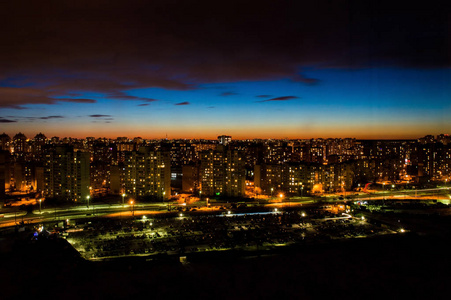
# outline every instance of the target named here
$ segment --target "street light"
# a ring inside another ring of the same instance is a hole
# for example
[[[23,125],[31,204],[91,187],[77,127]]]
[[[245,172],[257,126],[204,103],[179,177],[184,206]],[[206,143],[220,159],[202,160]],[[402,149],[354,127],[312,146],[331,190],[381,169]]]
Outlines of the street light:
[[[124,192],[122,195],[122,203],[124,207],[124,198],[126,195]]]
[[[39,211],[41,215],[41,205],[42,199],[39,199]]]
[[[273,196],[273,192],[274,188],[272,186],[271,191],[271,199]]]
[[[90,197],[88,194],[87,199],[87,206],[89,210],[89,201]]]
[[[130,204],[132,209],[132,215],[134,218],[134,201],[132,200],[130,200]]]

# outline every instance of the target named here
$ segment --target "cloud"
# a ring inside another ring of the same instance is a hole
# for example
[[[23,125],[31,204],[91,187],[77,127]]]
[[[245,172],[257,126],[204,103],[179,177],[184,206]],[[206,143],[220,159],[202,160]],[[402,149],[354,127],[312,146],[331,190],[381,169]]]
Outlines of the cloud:
[[[136,100],[149,102],[153,102],[158,101],[157,99],[142,97],[135,96],[126,94],[125,92],[121,91],[115,91],[110,93],[105,96],[109,99],[122,100]]]
[[[39,119],[45,120],[52,119],[56,119],[65,118],[62,116],[57,115],[53,116],[41,117]]]
[[[221,96],[229,96],[238,95],[238,93],[232,92],[224,92],[219,95]]]
[[[91,115],[89,115],[89,117],[94,118],[108,118],[112,117],[111,115],[95,114]]]
[[[254,97],[261,98],[268,98],[273,96],[270,95],[258,95]]]
[[[69,99],[63,98],[56,98],[55,101],[67,102],[80,103],[96,103],[97,101],[93,99],[74,98]]]
[[[55,93],[51,91],[46,90],[37,88],[23,87],[0,87],[0,108],[26,109],[23,105],[34,104],[55,104],[59,102],[91,103],[95,103],[97,101],[92,99],[76,98],[60,98],[56,97]]]
[[[279,101],[287,101],[296,99],[300,99],[300,97],[294,96],[284,96],[280,97],[277,97],[269,99],[258,101],[256,102],[262,102]]]
[[[1,117],[0,118],[0,123],[14,123],[18,121],[15,120],[5,119]]]
[[[139,106],[147,106],[151,104],[145,103],[143,104],[136,105]]]
[[[88,92],[99,93],[109,100],[156,100],[129,95],[133,89],[156,88],[171,90],[190,90],[199,88],[204,84],[246,81],[289,80],[309,85],[315,84],[319,81],[304,74],[307,68],[344,68],[349,69],[379,67],[426,68],[449,68],[451,64],[448,14],[445,1],[434,1],[428,5],[409,3],[408,10],[399,2],[373,0],[348,2],[323,0],[313,1],[273,1],[269,0],[249,1],[229,0],[225,6],[205,0],[195,6],[187,1],[134,1],[133,5],[122,4],[118,1],[94,1],[80,0],[69,4],[61,0],[57,5],[37,1],[9,1],[0,12],[0,28],[9,28],[2,32],[2,46],[0,50],[0,108],[25,109],[24,105],[43,104],[54,104],[58,102],[95,103],[95,99],[81,99]]]
[[[65,118],[64,116],[56,115],[52,115],[50,116],[37,117],[31,116],[8,116],[8,118],[11,118],[16,119],[12,122],[19,122],[17,121],[24,122],[33,122],[39,120],[45,120],[56,119],[60,119]]]
[[[174,105],[179,106],[186,105],[190,105],[190,103],[186,101],[184,102],[182,102],[174,104]]]

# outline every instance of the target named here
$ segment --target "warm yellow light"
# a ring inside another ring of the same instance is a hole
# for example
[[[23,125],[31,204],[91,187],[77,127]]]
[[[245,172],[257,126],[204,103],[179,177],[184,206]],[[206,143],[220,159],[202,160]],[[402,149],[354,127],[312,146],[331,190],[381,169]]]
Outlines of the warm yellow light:
[[[283,198],[284,195],[282,193],[278,195],[280,196],[278,197]]]

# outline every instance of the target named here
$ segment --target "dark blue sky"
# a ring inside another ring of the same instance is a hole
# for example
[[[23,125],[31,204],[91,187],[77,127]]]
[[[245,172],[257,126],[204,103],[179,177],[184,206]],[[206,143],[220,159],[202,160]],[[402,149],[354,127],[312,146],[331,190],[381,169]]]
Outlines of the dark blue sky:
[[[3,4],[0,13],[0,25],[3,41],[0,50],[0,121],[3,130],[11,135],[21,131],[31,138],[39,131],[49,136],[97,137],[140,136],[147,138],[211,138],[221,134],[228,134],[236,138],[285,138],[340,137],[375,138],[414,138],[429,134],[449,133],[451,92],[449,12],[445,1],[433,1],[416,5],[410,1],[408,6],[381,1],[279,1],[151,1],[78,1],[73,3],[25,1]]]

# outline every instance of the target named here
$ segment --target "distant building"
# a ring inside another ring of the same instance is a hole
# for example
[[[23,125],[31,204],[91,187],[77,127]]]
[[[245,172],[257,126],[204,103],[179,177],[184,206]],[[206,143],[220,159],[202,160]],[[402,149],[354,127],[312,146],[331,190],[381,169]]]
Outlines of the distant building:
[[[44,178],[44,196],[65,199],[69,201],[85,202],[90,194],[90,165],[90,155],[88,152],[74,151],[73,147],[66,145],[61,145],[48,150],[45,155]]]
[[[26,146],[26,142],[27,138],[26,137],[23,133],[20,132],[14,136],[13,139],[12,143],[13,145],[13,152],[16,153],[21,153],[26,152],[27,148]]]
[[[111,165],[110,168],[110,188],[109,192],[112,194],[119,194],[123,192],[121,188],[121,178],[120,173],[121,175],[120,168],[118,165]]]
[[[190,192],[194,193],[198,191],[199,187],[199,165],[195,164],[197,165],[184,165],[182,168],[182,191],[186,192]]]
[[[208,196],[221,195],[219,196],[242,197],[245,193],[245,176],[244,153],[238,150],[232,150],[222,145],[218,145],[217,150],[209,150],[201,153],[200,173],[201,187],[202,194]]]
[[[6,167],[9,154],[9,152],[8,151],[0,150],[0,200],[1,200],[5,199],[5,195],[6,181],[7,168]],[[1,204],[0,206],[1,208]]]
[[[137,197],[151,196],[156,197],[159,199],[168,199],[171,195],[171,169],[169,151],[153,151],[151,147],[143,146],[138,151],[126,152],[124,164],[122,172],[124,191],[127,195],[131,195]]]
[[[219,144],[226,146],[227,145],[232,141],[232,137],[231,136],[221,135],[223,136],[218,136],[218,140]]]
[[[0,150],[10,151],[10,146],[11,138],[6,134],[4,133],[0,135]]]

